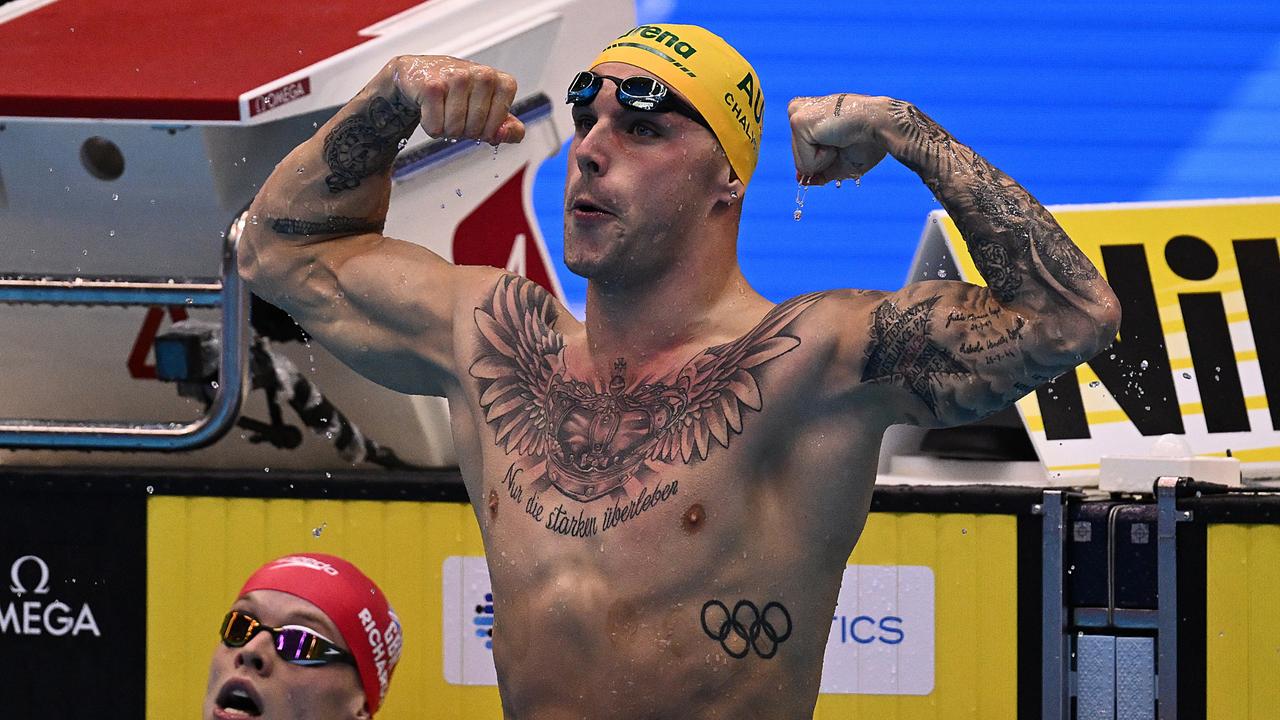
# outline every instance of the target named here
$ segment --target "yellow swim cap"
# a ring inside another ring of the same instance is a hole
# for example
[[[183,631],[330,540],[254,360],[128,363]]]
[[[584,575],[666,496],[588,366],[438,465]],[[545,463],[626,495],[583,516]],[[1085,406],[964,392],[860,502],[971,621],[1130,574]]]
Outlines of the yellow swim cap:
[[[607,47],[593,62],[591,68],[607,62],[627,63],[646,70],[679,92],[707,121],[725,152],[732,167],[745,186],[749,181],[757,163],[764,106],[764,99],[758,78],[750,64],[732,47],[720,37],[698,26],[673,24],[639,26],[629,31]]]

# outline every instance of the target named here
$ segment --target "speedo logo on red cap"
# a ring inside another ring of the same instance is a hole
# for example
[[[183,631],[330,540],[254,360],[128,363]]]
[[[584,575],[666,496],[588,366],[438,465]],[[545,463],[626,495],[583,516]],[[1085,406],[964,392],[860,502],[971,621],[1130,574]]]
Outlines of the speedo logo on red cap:
[[[271,569],[278,569],[288,567],[296,567],[314,570],[335,577],[339,575],[339,570],[332,565],[317,559],[305,556],[287,556],[276,561],[271,565]]]

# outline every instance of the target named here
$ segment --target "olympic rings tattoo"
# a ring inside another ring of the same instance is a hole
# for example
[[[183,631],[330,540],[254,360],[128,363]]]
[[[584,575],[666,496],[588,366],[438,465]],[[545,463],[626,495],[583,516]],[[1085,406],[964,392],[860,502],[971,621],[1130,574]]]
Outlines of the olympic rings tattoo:
[[[840,117],[841,115],[842,107],[846,94],[841,94],[837,99],[834,110],[834,117]]]
[[[719,642],[727,654],[736,659],[743,659],[753,650],[763,659],[769,659],[776,655],[780,644],[792,634],[792,622],[790,614],[783,605],[777,602],[768,602],[761,610],[748,600],[739,600],[731,614],[725,604],[713,598],[703,605],[701,617],[702,628],[710,638]],[[727,641],[731,633],[746,643],[741,650],[735,651]],[[780,621],[785,621],[785,630],[780,630],[770,619],[769,612],[781,613]],[[738,616],[745,611],[750,614],[750,622],[746,623]],[[713,608],[718,609],[713,613],[708,612]],[[719,625],[713,630],[712,624]],[[762,636],[767,643],[761,640]],[[709,620],[710,615],[714,621]]]

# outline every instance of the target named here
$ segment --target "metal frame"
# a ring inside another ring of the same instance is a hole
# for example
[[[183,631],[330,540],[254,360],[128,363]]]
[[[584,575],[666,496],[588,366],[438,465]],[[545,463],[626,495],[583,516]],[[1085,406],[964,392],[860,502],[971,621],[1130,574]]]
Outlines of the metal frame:
[[[1184,480],[1178,477],[1159,477],[1154,485],[1158,508],[1157,528],[1158,532],[1157,589],[1158,594],[1157,673],[1156,694],[1159,720],[1178,720],[1178,612],[1177,523],[1191,520],[1191,512],[1177,510],[1178,486]]]
[[[1042,517],[1042,671],[1041,720],[1066,720],[1069,716],[1069,693],[1070,650],[1066,633],[1067,621],[1065,604],[1064,567],[1066,533],[1065,525],[1067,493],[1060,490],[1049,490],[1044,492],[1042,504],[1036,509]]]
[[[0,303],[110,305],[132,306],[155,305],[181,305],[191,307],[221,307],[222,337],[217,386],[208,412],[191,422],[107,422],[0,419],[0,448],[103,450],[181,450],[198,448],[216,441],[233,426],[243,399],[247,373],[248,295],[238,274],[236,249],[243,226],[243,215],[232,226],[223,249],[221,281],[181,282],[68,278],[0,279]]]

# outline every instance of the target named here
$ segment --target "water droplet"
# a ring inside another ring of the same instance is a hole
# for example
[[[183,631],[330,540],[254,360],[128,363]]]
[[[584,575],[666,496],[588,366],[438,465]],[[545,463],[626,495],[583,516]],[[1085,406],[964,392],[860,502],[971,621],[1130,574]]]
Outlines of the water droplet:
[[[441,203],[440,205],[440,209],[445,209],[446,206],[445,203]]]
[[[154,486],[150,485],[146,485],[146,492],[149,494],[154,494]]]
[[[803,176],[798,183],[796,198],[796,207],[793,216],[796,221],[800,221],[802,217],[805,200],[809,186],[806,183],[811,179],[807,176]]]
[[[119,195],[117,194],[113,194],[112,196],[112,200],[114,201],[118,201],[119,199]]]
[[[1096,380],[1091,382],[1087,385],[1091,388],[1095,388],[1099,386],[1101,384],[1100,381]]]
[[[398,149],[403,150],[407,145],[409,141],[408,138],[402,138],[398,143]]]
[[[116,233],[116,231],[114,230],[110,230],[109,233],[109,237],[115,237]]]
[[[211,387],[216,390],[220,387],[218,382],[216,381],[212,381],[211,383]]]
[[[458,197],[462,197],[463,196],[463,192],[461,188],[456,188],[455,193]]]
[[[320,526],[317,527],[312,530],[313,537],[319,538],[324,530],[327,526],[327,522],[322,522]]]
[[[88,251],[89,250],[85,249],[83,250],[82,251],[82,255],[86,256],[88,255]]]
[[[860,187],[861,183],[861,178],[862,177],[858,176],[854,178],[855,184],[856,187]]]
[[[1144,360],[1143,359],[1140,363],[1140,369],[1145,371],[1148,367],[1149,365],[1148,361]]]
[[[839,190],[842,186],[842,180],[837,179],[835,182],[835,188]]]
[[[302,174],[305,170],[305,166],[299,166],[296,171],[298,174]]]
[[[942,278],[946,278],[947,276],[947,271],[944,269],[940,268],[937,272],[937,277]]]
[[[1184,372],[1181,374],[1184,379],[1191,379],[1191,375],[1186,372]]]
[[[270,468],[268,467],[264,467],[264,473],[268,473],[270,472]]]

